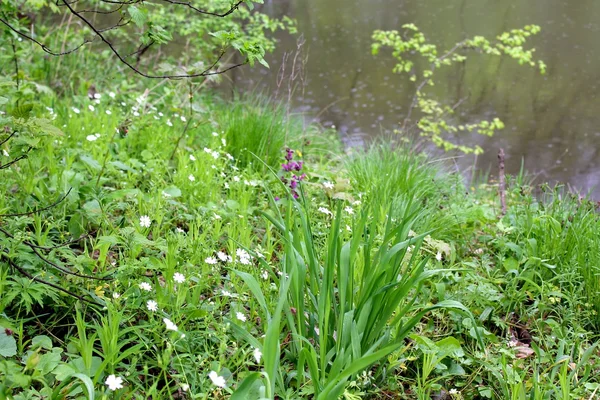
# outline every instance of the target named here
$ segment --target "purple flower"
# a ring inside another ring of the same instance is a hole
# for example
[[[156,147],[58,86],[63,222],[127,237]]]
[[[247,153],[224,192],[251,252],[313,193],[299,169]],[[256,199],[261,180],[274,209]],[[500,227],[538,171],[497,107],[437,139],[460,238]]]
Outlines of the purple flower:
[[[293,166],[296,171],[300,171],[302,169],[303,163],[301,160],[300,162],[296,163],[295,162]]]
[[[285,159],[289,161],[293,159],[293,155],[294,151],[289,148],[286,148],[286,154]]]
[[[274,199],[275,201],[279,201],[281,199],[277,196],[275,196]]]
[[[293,167],[292,164],[293,163],[288,163],[290,164],[282,164],[281,166],[283,170],[287,172],[291,171]]]
[[[296,189],[298,185],[298,181],[296,180],[292,180],[290,183],[290,188],[292,189]]]
[[[298,199],[299,197],[298,193],[294,190],[292,190],[292,192],[291,192],[293,197],[295,198],[293,199]]]

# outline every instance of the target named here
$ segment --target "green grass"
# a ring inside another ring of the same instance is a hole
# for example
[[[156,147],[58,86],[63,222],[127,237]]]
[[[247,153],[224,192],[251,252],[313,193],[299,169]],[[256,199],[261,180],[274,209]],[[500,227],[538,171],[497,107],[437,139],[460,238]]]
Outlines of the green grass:
[[[151,89],[145,97],[124,88],[126,81],[96,101],[83,96],[57,97],[7,89],[12,99],[35,105],[27,119],[2,114],[2,124],[20,132],[0,146],[0,166],[32,145],[30,156],[0,171],[0,214],[24,214],[0,220],[0,395],[15,398],[59,398],[328,399],[425,398],[445,390],[454,399],[488,398],[499,399],[590,398],[599,385],[597,341],[598,313],[598,219],[594,204],[553,188],[537,198],[523,178],[508,180],[508,214],[501,218],[495,184],[486,181],[465,189],[461,175],[408,146],[393,149],[381,144],[345,155],[338,139],[314,124],[308,127],[265,99],[239,99],[227,104],[206,94],[195,96],[191,114],[185,101],[174,107],[177,96]],[[286,146],[294,149],[294,159],[304,161],[300,200],[294,203],[281,179]],[[52,136],[37,125],[44,116],[64,133]],[[123,379],[123,387],[113,391],[105,384],[110,375]]]

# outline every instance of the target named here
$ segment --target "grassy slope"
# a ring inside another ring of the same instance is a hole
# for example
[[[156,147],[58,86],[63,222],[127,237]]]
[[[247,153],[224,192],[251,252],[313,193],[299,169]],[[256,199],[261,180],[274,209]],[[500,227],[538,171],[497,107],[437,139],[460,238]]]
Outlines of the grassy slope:
[[[165,106],[146,107],[150,100],[103,93],[99,103],[83,99],[54,101],[52,114],[40,106],[37,112],[49,115],[66,135],[49,141],[27,159],[1,172],[0,189],[0,212],[26,212],[68,194],[59,205],[40,214],[0,220],[0,226],[9,232],[26,232],[34,243],[48,247],[89,232],[89,237],[69,246],[46,251],[48,258],[81,273],[115,278],[107,282],[66,276],[40,261],[27,246],[2,238],[13,260],[31,273],[107,305],[106,309],[88,306],[10,270],[7,263],[0,264],[0,324],[15,331],[19,355],[29,362],[49,365],[33,372],[16,358],[0,361],[0,375],[14,392],[50,391],[73,370],[91,376],[98,396],[109,391],[102,383],[113,373],[126,381],[116,398],[224,398],[252,371],[259,371],[269,354],[258,364],[248,334],[261,341],[269,326],[260,303],[234,269],[249,273],[256,279],[270,309],[274,310],[286,258],[283,238],[261,212],[275,216],[275,209],[286,210],[285,189],[247,149],[262,157],[278,172],[288,145],[304,161],[306,210],[311,219],[311,240],[316,259],[327,262],[331,224],[339,221],[341,241],[351,240],[361,211],[368,210],[375,232],[403,219],[393,211],[409,200],[420,210],[411,227],[415,234],[429,233],[415,257],[426,260],[426,270],[444,269],[426,282],[419,292],[413,291],[416,308],[457,299],[476,316],[475,322],[452,310],[435,310],[420,319],[406,347],[349,379],[345,398],[427,398],[430,394],[455,390],[452,398],[524,398],[525,393],[545,398],[587,398],[596,388],[597,351],[586,352],[595,337],[589,331],[598,324],[598,221],[593,205],[551,189],[541,201],[531,196],[529,187],[512,180],[509,186],[509,213],[500,221],[494,185],[465,189],[460,176],[444,171],[440,164],[407,150],[380,147],[351,156],[343,155],[336,140],[315,129],[308,134],[285,121],[283,113],[267,103],[235,103],[233,107],[206,101],[206,114],[181,116]],[[298,379],[290,319],[281,326],[282,353],[277,368],[277,393],[284,398],[310,398],[314,389],[311,375]],[[447,352],[432,342],[453,335],[461,345]],[[213,370],[226,380],[227,388],[217,388],[207,375]],[[342,200],[341,215],[334,218],[324,211],[334,211]],[[115,131],[128,118],[127,136]],[[168,329],[164,317],[177,325],[177,332]],[[274,205],[268,200],[270,194],[283,198]],[[150,217],[150,227],[141,226],[142,216]],[[427,360],[437,367],[425,375]],[[44,334],[52,343],[44,347],[40,338]],[[484,349],[477,344],[478,335],[484,337]],[[374,247],[384,239],[375,236]]]

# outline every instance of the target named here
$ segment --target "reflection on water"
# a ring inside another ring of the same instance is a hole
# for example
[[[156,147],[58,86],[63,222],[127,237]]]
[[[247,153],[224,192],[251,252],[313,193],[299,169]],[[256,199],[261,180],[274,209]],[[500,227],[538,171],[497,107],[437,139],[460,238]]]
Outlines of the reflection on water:
[[[389,56],[381,55],[374,57],[370,55],[371,33],[377,29],[399,29],[403,23],[413,22],[443,51],[464,38],[480,35],[492,37],[501,32],[529,24],[541,25],[543,31],[530,42],[548,66],[547,75],[541,76],[532,69],[519,66],[514,61],[475,55],[462,65],[447,69],[438,78],[435,93],[452,105],[464,98],[458,117],[464,122],[497,115],[507,126],[493,138],[477,136],[460,138],[465,141],[476,141],[487,152],[477,160],[481,169],[495,168],[497,149],[502,146],[507,154],[507,171],[517,173],[523,157],[527,169],[545,180],[560,180],[585,190],[593,189],[596,197],[600,196],[600,158],[596,156],[600,141],[600,99],[596,96],[600,82],[600,1],[594,0],[404,0],[267,0],[262,10],[273,15],[287,14],[297,19],[300,33],[305,36],[308,55],[305,89],[294,94],[293,107],[319,116],[324,124],[336,126],[346,140],[375,136],[394,128],[402,121],[416,86],[405,77],[391,74],[393,62]],[[281,33],[279,51],[268,58],[272,70],[259,68],[238,70],[231,76],[237,87],[266,87],[275,90],[277,72],[283,52],[294,51],[297,39]],[[465,166],[473,164],[470,156],[459,160]]]

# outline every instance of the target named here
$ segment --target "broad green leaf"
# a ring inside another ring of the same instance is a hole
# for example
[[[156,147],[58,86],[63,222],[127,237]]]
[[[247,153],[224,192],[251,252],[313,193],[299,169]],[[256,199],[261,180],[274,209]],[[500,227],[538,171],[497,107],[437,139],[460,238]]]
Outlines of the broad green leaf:
[[[12,357],[17,354],[17,350],[16,341],[13,335],[8,335],[6,328],[0,326],[0,356],[7,357]]]

